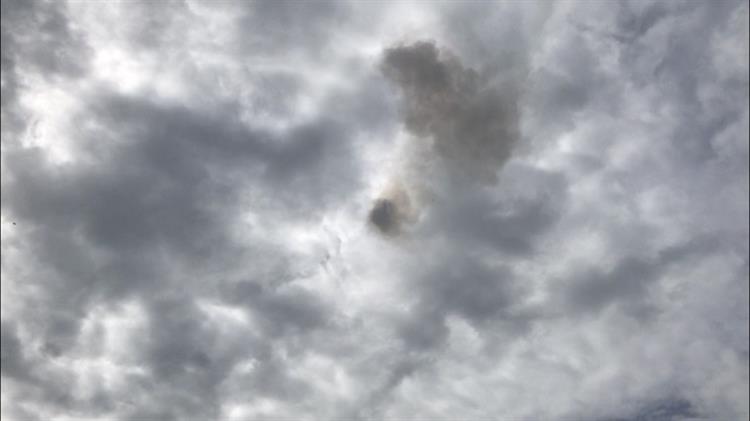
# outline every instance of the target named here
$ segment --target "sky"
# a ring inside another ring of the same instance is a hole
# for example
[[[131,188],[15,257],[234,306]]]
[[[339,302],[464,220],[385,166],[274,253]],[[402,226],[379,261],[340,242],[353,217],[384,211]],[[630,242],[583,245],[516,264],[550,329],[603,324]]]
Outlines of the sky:
[[[1,414],[6,421],[293,420],[448,420],[655,421],[748,419],[748,210],[748,2],[741,0],[693,1],[394,1],[390,2],[204,1],[2,1]]]

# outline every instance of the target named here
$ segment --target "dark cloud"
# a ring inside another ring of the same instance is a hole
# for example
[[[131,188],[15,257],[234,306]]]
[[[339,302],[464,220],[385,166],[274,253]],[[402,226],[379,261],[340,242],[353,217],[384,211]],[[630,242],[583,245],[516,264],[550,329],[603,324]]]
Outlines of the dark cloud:
[[[286,217],[311,216],[315,211],[332,205],[342,190],[327,187],[355,182],[357,178],[339,179],[328,165],[320,166],[315,161],[343,158],[345,131],[327,121],[292,129],[284,139],[270,132],[253,130],[224,116],[210,116],[189,109],[116,96],[101,95],[85,113],[106,130],[80,131],[79,142],[92,164],[58,166],[48,161],[39,149],[10,151],[14,159],[5,163],[12,176],[3,179],[3,212],[21,222],[27,234],[20,245],[26,264],[32,266],[25,281],[41,291],[23,298],[41,308],[22,310],[36,327],[33,334],[45,359],[75,358],[81,340],[82,326],[95,305],[112,305],[134,298],[147,304],[149,340],[142,345],[147,349],[136,353],[146,363],[147,377],[138,381],[133,394],[142,401],[126,411],[125,419],[152,416],[179,419],[218,418],[219,385],[247,349],[216,350],[214,344],[220,340],[190,298],[160,299],[174,287],[193,289],[206,279],[196,273],[186,280],[169,277],[169,267],[203,265],[218,271],[230,259],[245,259],[242,245],[231,240],[231,230],[238,226],[242,203],[238,198],[249,180],[261,180],[270,190],[253,192],[261,198],[279,187],[271,209],[286,209]],[[218,295],[222,302],[242,308],[263,319],[269,335],[279,335],[289,330],[304,332],[325,323],[325,312],[315,295],[302,291],[245,293],[229,290],[229,295]],[[5,330],[3,373],[15,377],[29,374],[23,367],[24,356],[11,328]],[[284,388],[283,367],[266,369],[265,380],[251,380],[275,395],[272,383],[279,376],[279,388]],[[69,398],[58,405],[84,408],[88,403]],[[44,382],[52,394],[64,392],[60,384]]]
[[[357,180],[340,180],[322,164],[321,160],[338,160],[347,153],[342,140],[346,135],[334,123],[326,121],[293,129],[287,139],[275,139],[273,134],[243,127],[239,122],[198,114],[190,110],[115,97],[101,102],[94,107],[92,116],[109,128],[104,132],[81,133],[88,151],[94,152],[97,165],[58,169],[47,165],[37,153],[22,153],[11,164],[15,179],[7,185],[9,211],[19,219],[64,224],[81,222],[88,238],[94,243],[122,251],[163,243],[175,248],[189,247],[200,253],[201,243],[210,244],[223,226],[222,218],[232,218],[221,209],[218,214],[207,205],[213,201],[232,200],[231,192],[242,188],[242,177],[261,178],[271,185],[286,187],[287,191],[278,193],[301,206],[318,206],[310,200],[332,200],[325,188],[335,183],[342,187]],[[112,140],[112,148],[99,144],[103,138]],[[229,170],[222,174],[216,174],[221,167]]]
[[[666,400],[654,402],[646,405],[631,417],[613,419],[613,421],[673,421],[691,419],[702,419],[702,417],[688,400],[682,399],[666,399]]]

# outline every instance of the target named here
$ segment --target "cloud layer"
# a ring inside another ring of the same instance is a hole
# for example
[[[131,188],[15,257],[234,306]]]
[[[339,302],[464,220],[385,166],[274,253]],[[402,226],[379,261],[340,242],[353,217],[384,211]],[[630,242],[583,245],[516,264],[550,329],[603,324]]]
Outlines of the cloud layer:
[[[226,3],[127,1],[104,7],[93,2],[2,2],[2,419],[15,420],[491,419],[626,420],[748,419],[748,5],[740,1],[695,2],[549,3],[306,3],[290,2]]]

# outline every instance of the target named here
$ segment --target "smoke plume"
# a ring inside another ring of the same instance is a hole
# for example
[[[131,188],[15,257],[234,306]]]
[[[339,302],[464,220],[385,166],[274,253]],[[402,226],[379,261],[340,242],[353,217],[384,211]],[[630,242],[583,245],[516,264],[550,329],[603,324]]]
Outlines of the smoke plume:
[[[431,155],[430,160],[446,169],[451,175],[485,183],[494,183],[497,179],[497,172],[511,155],[512,148],[519,138],[519,124],[518,93],[509,88],[501,90],[473,69],[464,67],[452,54],[438,48],[433,41],[422,41],[407,45],[398,45],[385,50],[381,64],[382,73],[399,89],[402,100],[403,123],[415,142],[423,143]],[[403,217],[409,215],[414,220],[415,209],[401,209],[402,204],[413,205],[405,188],[396,190],[402,197],[392,197],[393,189],[389,189],[376,199],[368,219],[381,233],[390,234],[401,232],[407,222]],[[411,187],[425,184],[401,179],[399,184]],[[407,159],[408,165],[415,165],[415,159]],[[420,173],[407,170],[403,173]]]

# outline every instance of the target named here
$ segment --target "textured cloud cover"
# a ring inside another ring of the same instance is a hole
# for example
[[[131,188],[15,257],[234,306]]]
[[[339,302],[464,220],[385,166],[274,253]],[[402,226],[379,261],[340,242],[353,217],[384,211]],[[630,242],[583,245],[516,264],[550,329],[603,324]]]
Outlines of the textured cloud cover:
[[[96,2],[2,1],[2,418],[8,420],[189,420],[328,419],[667,420],[748,418],[748,3],[734,0],[707,2],[406,2],[382,3],[126,1],[103,5]]]

